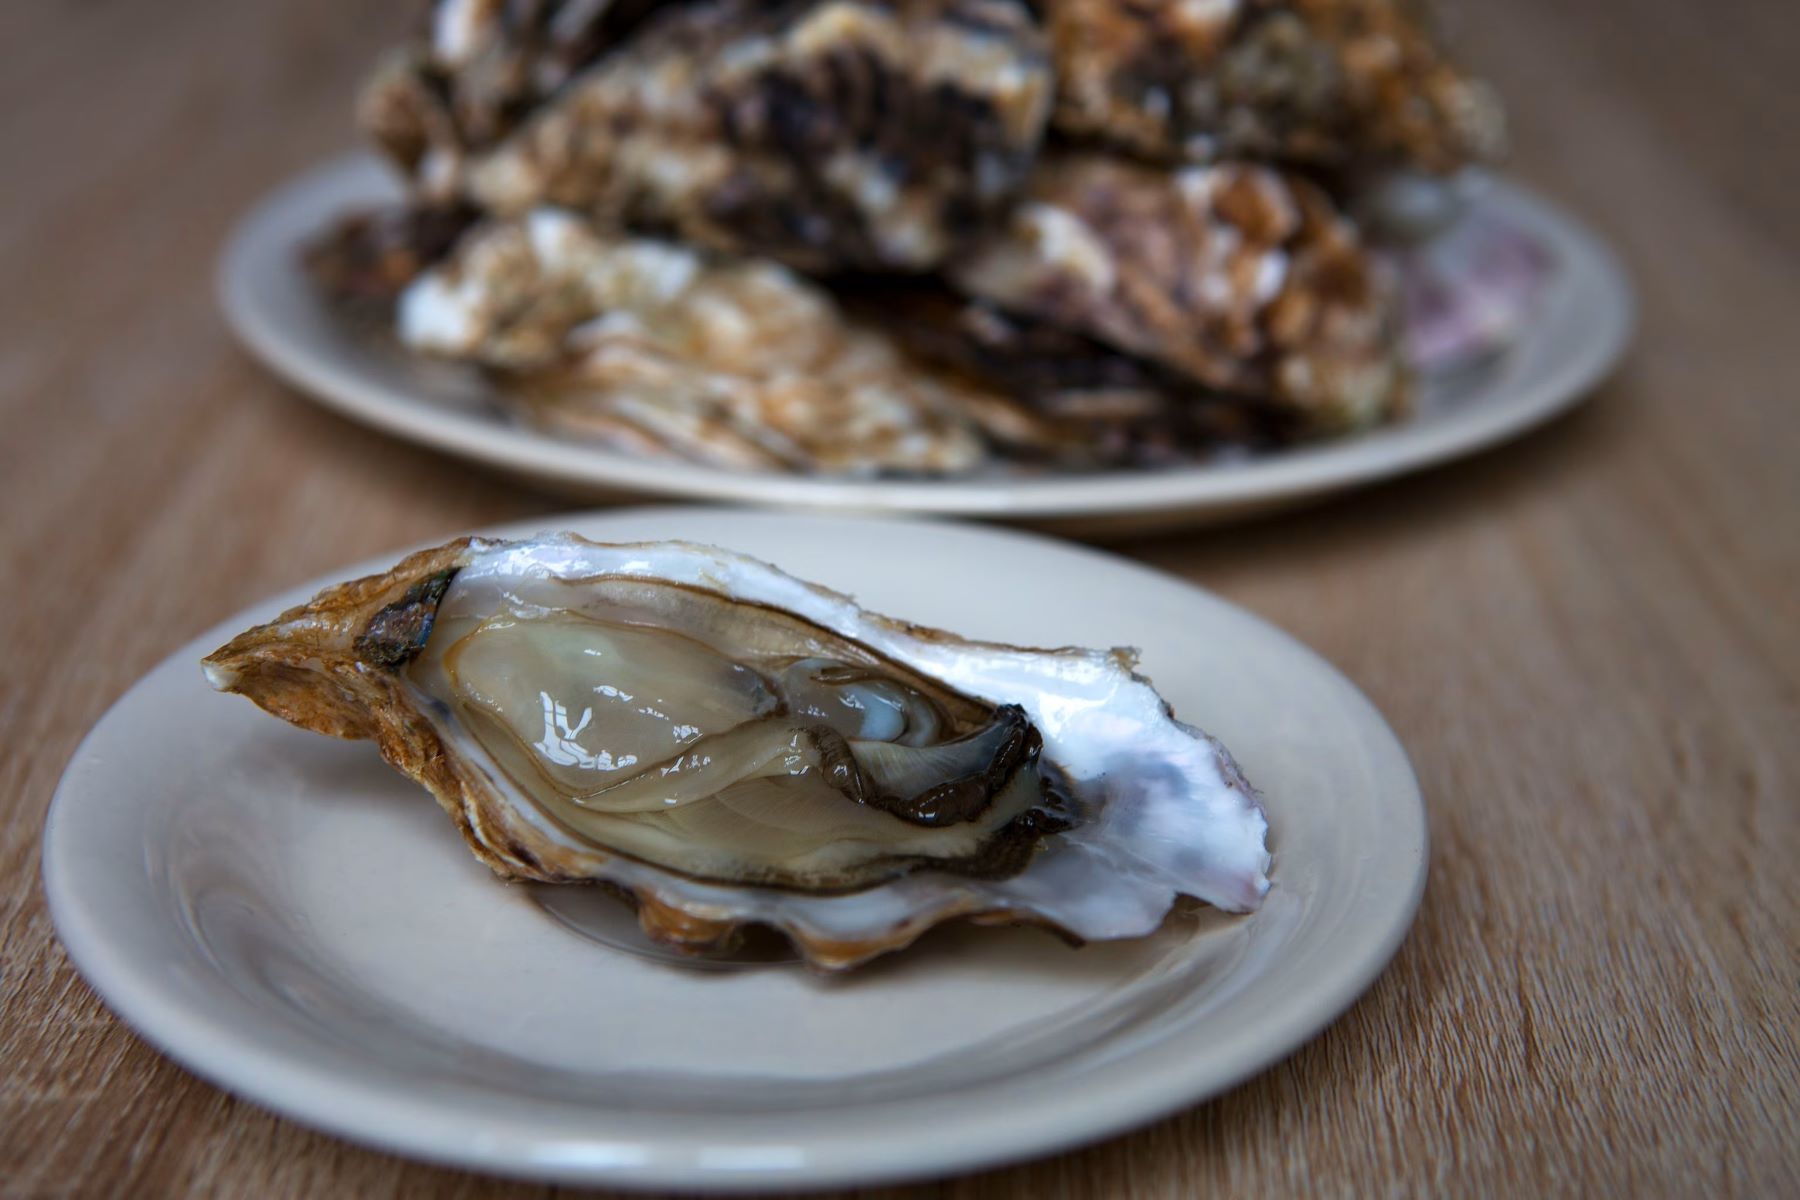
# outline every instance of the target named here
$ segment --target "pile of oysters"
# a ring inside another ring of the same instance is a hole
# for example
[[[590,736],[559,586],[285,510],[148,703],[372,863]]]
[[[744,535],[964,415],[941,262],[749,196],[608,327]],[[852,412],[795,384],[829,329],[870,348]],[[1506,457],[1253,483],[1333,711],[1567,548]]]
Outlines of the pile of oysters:
[[[406,181],[403,205],[344,217],[306,248],[308,271],[344,318],[416,351],[484,371],[523,421],[633,454],[669,455],[732,469],[868,475],[949,475],[984,470],[1076,470],[1188,462],[1365,430],[1404,412],[1409,392],[1399,280],[1382,242],[1399,226],[1367,217],[1369,197],[1443,187],[1464,167],[1497,154],[1503,126],[1495,98],[1444,58],[1424,14],[1402,0],[436,0],[415,39],[383,60],[361,97],[358,122]]]

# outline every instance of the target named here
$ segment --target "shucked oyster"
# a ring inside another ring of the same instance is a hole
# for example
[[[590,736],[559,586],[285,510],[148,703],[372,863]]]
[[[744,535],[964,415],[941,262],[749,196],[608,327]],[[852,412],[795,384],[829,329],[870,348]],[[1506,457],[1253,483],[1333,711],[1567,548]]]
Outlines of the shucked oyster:
[[[879,616],[751,558],[688,543],[600,544],[565,534],[516,543],[467,539],[409,557],[389,573],[341,585],[237,638],[205,660],[209,681],[309,730],[379,741],[385,759],[433,791],[481,860],[509,879],[603,883],[629,896],[648,935],[689,951],[718,946],[752,923],[781,930],[816,968],[842,970],[897,948],[949,918],[1042,924],[1077,940],[1137,937],[1155,930],[1178,894],[1236,911],[1255,909],[1267,887],[1266,823],[1255,795],[1221,746],[1175,719],[1125,651],[1035,650],[971,641]]]

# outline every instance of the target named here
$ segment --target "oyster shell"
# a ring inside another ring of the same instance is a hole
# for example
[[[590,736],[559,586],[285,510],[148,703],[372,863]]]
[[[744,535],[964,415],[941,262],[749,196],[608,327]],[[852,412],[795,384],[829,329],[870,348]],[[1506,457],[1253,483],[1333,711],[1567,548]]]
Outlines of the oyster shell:
[[[444,203],[453,199],[469,156],[491,147],[516,128],[520,120],[560,90],[575,73],[612,47],[659,7],[659,0],[433,0],[417,37],[384,57],[358,99],[358,125],[423,194]]]
[[[578,216],[542,208],[517,221],[489,220],[463,239],[449,259],[418,278],[400,297],[398,326],[402,341],[414,349],[476,363],[500,372],[527,420],[550,429],[638,453],[665,453],[735,469],[783,469],[843,473],[951,473],[969,470],[987,458],[981,431],[965,404],[972,387],[920,370],[875,326],[848,321],[822,288],[769,260],[708,258],[687,247],[653,239],[602,234]]]
[[[1487,213],[1470,214],[1439,235],[1398,250],[1402,281],[1408,358],[1423,372],[1446,372],[1480,366],[1514,344],[1535,310],[1556,265],[1552,251],[1531,234]]]
[[[991,411],[981,409],[975,392],[961,397],[1008,459],[1071,468],[1179,464],[1221,452],[1285,445],[1307,434],[1307,425],[1290,411],[1255,397],[1215,391],[1147,360],[1122,353],[1090,337],[965,298],[931,282],[886,281],[854,287],[836,287],[847,313],[882,327],[920,364],[979,385],[980,395],[995,394],[1010,402]]]
[[[811,0],[779,5],[719,0],[671,7],[575,79],[500,145],[468,161],[467,198],[495,215],[514,216],[545,203],[586,213],[601,224],[666,230],[707,249],[764,255],[807,270],[870,269],[927,270],[943,260],[1016,192],[1032,162],[1048,118],[1052,86],[1044,38],[1019,0]]]
[[[779,929],[816,968],[839,971],[903,946],[946,919],[1042,924],[1075,940],[1139,937],[1155,930],[1179,894],[1239,912],[1256,908],[1267,887],[1266,822],[1255,794],[1219,744],[1175,719],[1125,651],[1036,650],[972,641],[865,612],[847,598],[731,552],[686,543],[602,544],[560,534],[517,543],[467,539],[409,557],[388,573],[343,584],[235,639],[204,662],[209,680],[300,726],[337,736],[375,738],[388,761],[433,791],[479,858],[508,879],[602,883],[629,896],[648,935],[687,951],[718,947],[748,924]]]
[[[351,324],[366,334],[385,335],[393,330],[397,299],[420,274],[447,255],[478,217],[472,210],[418,205],[394,206],[346,213],[303,247],[303,265],[313,282]]]
[[[1364,247],[1355,227],[1317,186],[1297,176],[1254,164],[1230,163],[1165,171],[1102,155],[1059,155],[1040,165],[1027,194],[1002,229],[949,269],[950,281],[973,298],[1095,339],[1222,392],[1263,398],[1317,433],[1363,428],[1393,413],[1401,401],[1404,375],[1397,356],[1392,283]]]
[[[1440,173],[1499,156],[1505,139],[1503,112],[1490,87],[1455,68],[1406,0],[1045,0],[1046,21],[1059,83],[1053,121],[1059,132],[1094,139],[1142,157],[1168,162],[1256,158],[1331,169],[1405,166]]]
[[[351,320],[391,333],[399,294],[450,296],[466,325],[402,325],[403,341],[498,372],[517,413],[545,429],[621,449],[747,470],[935,475],[1049,467],[1077,470],[1190,462],[1356,432],[1406,413],[1411,385],[1403,348],[1425,369],[1479,361],[1507,344],[1533,297],[1526,264],[1468,286],[1437,271],[1466,257],[1384,244],[1440,211],[1364,221],[1401,179],[1416,198],[1451,195],[1463,168],[1501,153],[1505,120],[1493,92],[1453,63],[1419,0],[431,0],[416,36],[387,59],[363,92],[359,123],[406,176],[408,211],[344,222],[308,251],[312,274]],[[693,286],[623,299],[594,283],[647,256],[691,265]]]

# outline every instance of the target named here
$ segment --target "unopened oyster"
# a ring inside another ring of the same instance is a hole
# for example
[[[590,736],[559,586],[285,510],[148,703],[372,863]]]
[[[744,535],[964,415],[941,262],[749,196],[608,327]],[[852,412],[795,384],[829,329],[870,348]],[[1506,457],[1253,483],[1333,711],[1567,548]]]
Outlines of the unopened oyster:
[[[478,206],[505,217],[547,204],[582,212],[600,223],[670,231],[707,249],[768,256],[807,270],[932,268],[971,237],[1015,193],[1029,170],[1047,121],[1052,85],[1043,37],[1020,0],[804,0],[771,6],[738,0],[670,6],[617,53],[600,58],[496,147],[470,159],[463,191]]]
[[[1266,822],[1254,793],[1220,745],[1175,719],[1125,651],[1035,650],[971,641],[883,617],[753,559],[689,543],[599,544],[562,534],[518,542],[467,539],[409,557],[389,573],[341,585],[237,638],[205,660],[209,681],[309,730],[379,741],[385,759],[432,790],[481,860],[509,879],[603,883],[629,896],[648,935],[688,951],[720,946],[749,924],[779,929],[816,968],[842,970],[908,944],[931,926],[953,918],[1044,925],[1076,940],[1139,937],[1156,929],[1179,894],[1239,912],[1256,908],[1267,887]]]
[[[1410,167],[1443,174],[1499,155],[1504,142],[1504,115],[1491,89],[1450,62],[1411,0],[1044,0],[1058,82],[1054,121],[1058,131],[1107,143],[1143,158],[1197,163],[1250,157],[1332,169]]]
[[[1305,179],[1269,167],[1239,162],[1163,171],[1104,156],[1067,153],[1046,160],[1002,229],[949,269],[951,283],[978,300],[1085,335],[1229,395],[1251,396],[1294,415],[1314,433],[1364,428],[1397,410],[1404,380],[1394,335],[1392,282],[1368,253],[1352,223],[1338,212],[1325,192]]]
[[[605,233],[563,210],[539,209],[519,221],[488,220],[465,237],[448,259],[417,279],[400,297],[398,327],[402,342],[415,349],[479,364],[498,373],[528,421],[629,452],[675,455],[730,468],[808,470],[836,473],[950,473],[972,469],[986,454],[979,427],[966,410],[967,386],[917,369],[876,326],[848,321],[820,286],[769,260],[712,258],[676,243]]]
[[[1170,370],[1049,322],[1006,312],[928,281],[840,284],[834,289],[849,314],[871,325],[878,323],[927,372],[966,384],[956,394],[1004,456],[1019,463],[1045,463],[1067,468],[1178,464],[1230,449],[1285,445],[1312,432],[1311,418],[1257,397],[1218,392]]]
[[[433,0],[416,38],[384,57],[358,98],[358,125],[407,177],[418,193],[443,204],[453,200],[469,156],[493,146],[600,54],[608,50],[659,7],[659,0]]]
[[[1490,88],[1461,69],[1440,43],[1428,0],[431,0],[413,39],[386,59],[363,93],[358,122],[405,179],[404,210],[343,219],[306,251],[314,280],[354,324],[492,374],[506,405],[539,428],[637,456],[672,456],[726,469],[908,477],[1180,465],[1350,434],[1403,416],[1438,368],[1483,361],[1512,342],[1544,275],[1521,254],[1472,279],[1489,255],[1429,247],[1460,209],[1468,172],[1504,149],[1504,116]],[[623,295],[615,285],[648,263],[661,283]]]

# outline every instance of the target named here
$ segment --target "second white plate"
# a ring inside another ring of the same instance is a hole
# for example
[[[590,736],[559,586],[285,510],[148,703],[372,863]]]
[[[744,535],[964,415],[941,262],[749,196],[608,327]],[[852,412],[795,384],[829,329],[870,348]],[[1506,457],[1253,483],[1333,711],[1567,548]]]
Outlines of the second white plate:
[[[1415,912],[1427,869],[1424,809],[1404,751],[1373,708],[1341,675],[1287,635],[1192,586],[1109,556],[1009,531],[922,523],[665,508],[556,521],[596,539],[685,538],[731,546],[857,596],[876,609],[982,637],[1040,645],[1137,643],[1144,668],[1182,716],[1221,736],[1266,796],[1276,863],[1266,905],[1249,917],[1185,911],[1146,940],[1073,949],[1035,929],[950,928],[843,980],[818,979],[789,964],[703,972],[619,947],[624,908],[589,890],[505,886],[478,863],[428,795],[387,768],[371,746],[306,734],[204,684],[197,660],[228,636],[312,594],[311,584],[254,607],[172,655],[119,700],[76,752],[52,804],[43,850],[45,885],[56,926],[75,963],[113,1009],[151,1042],[218,1085],[309,1125],[402,1154],[518,1176],[602,1185],[727,1190],[856,1184],[943,1174],[1054,1151],[1125,1129],[1216,1093],[1289,1053],[1347,1007],[1393,955]],[[335,580],[390,565],[396,555],[334,572]]]
[[[678,461],[644,459],[553,437],[510,420],[489,388],[474,375],[375,347],[351,335],[327,310],[301,271],[297,249],[339,213],[397,199],[398,186],[373,157],[358,155],[331,161],[281,187],[245,217],[230,240],[220,267],[221,303],[240,340],[278,374],[328,407],[391,434],[508,471],[562,491],[597,498],[660,496],[809,508],[1034,520],[1115,532],[1216,522],[1295,504],[1476,452],[1535,426],[1576,404],[1614,365],[1628,340],[1633,312],[1630,289],[1609,250],[1580,224],[1520,187],[1497,181],[1478,202],[1544,245],[1555,264],[1543,295],[1517,344],[1487,370],[1427,382],[1411,419],[1362,436],[1225,464],[1161,470],[1019,478],[1001,475],[937,480],[855,480],[738,472]]]

